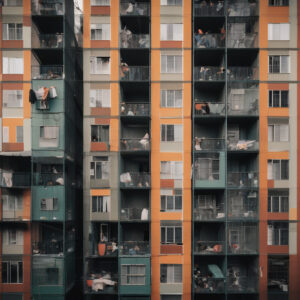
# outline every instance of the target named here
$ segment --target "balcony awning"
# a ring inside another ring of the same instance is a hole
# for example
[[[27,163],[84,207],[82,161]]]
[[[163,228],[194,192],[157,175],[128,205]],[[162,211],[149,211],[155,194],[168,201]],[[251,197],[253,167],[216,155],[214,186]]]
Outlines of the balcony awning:
[[[213,278],[224,278],[224,276],[221,270],[217,265],[213,264],[212,265],[208,265],[208,268],[209,270],[212,274]]]

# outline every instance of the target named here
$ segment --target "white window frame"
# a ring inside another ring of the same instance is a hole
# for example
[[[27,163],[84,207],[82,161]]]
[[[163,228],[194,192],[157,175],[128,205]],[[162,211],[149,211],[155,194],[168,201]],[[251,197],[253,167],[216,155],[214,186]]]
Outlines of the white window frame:
[[[268,239],[268,245],[278,246],[283,245],[287,245],[290,243],[285,244],[281,243],[282,239],[283,232],[287,232],[287,237],[289,237],[289,226],[286,227],[288,228],[282,228],[275,226],[275,224],[284,223],[279,221],[280,222],[272,222],[268,224],[268,236],[267,241]],[[275,238],[276,234],[278,234],[278,243],[276,243]],[[269,236],[269,234],[272,234],[272,237]],[[285,221],[284,224],[286,224]]]
[[[137,285],[142,286],[146,284],[146,265],[144,264],[122,264],[121,267],[121,285],[125,286],[129,286],[133,285],[135,286]],[[144,271],[144,273],[138,274],[132,274],[130,270],[130,268],[135,266],[142,267]],[[144,279],[144,282],[142,283],[130,283],[130,277],[139,277]]]
[[[183,71],[183,56],[181,55],[161,55],[161,73],[172,74],[181,74]],[[180,67],[182,68],[177,67],[177,62],[178,64],[180,60]],[[165,64],[165,68],[164,66]]]
[[[183,90],[165,90],[163,88],[160,92],[160,105],[161,107],[170,108],[182,108],[183,98]]]
[[[22,284],[24,279],[24,274],[23,261],[2,261],[2,271],[3,269],[3,264],[7,264],[7,269],[6,280],[5,284]],[[15,265],[16,265],[17,273],[17,282],[12,282],[11,277],[11,272],[12,274],[11,268],[12,264]],[[20,274],[20,263],[22,266],[22,276],[21,280],[19,280]],[[3,277],[2,279],[2,283],[4,283]]]
[[[183,39],[183,24],[181,23],[178,23],[174,24],[160,24],[160,40],[163,41],[182,41]]]
[[[3,90],[3,96],[2,107],[5,108],[23,108],[23,90]]]
[[[100,180],[109,179],[110,175],[110,164],[109,157],[105,156],[96,156],[90,163],[90,179],[93,180]],[[101,177],[98,177],[97,174],[98,174],[97,170],[97,166],[98,164],[101,168]]]
[[[110,126],[108,125],[104,125],[100,124],[98,125],[94,124],[96,125],[91,125],[91,142],[93,142],[92,137],[92,128],[96,126],[97,128],[97,136],[96,134],[97,141],[94,142],[100,142],[109,143],[110,139]],[[108,126],[108,139],[102,141],[102,134],[104,134],[100,131],[104,131]]]
[[[110,196],[92,196],[91,199],[92,203],[91,204],[91,212],[94,213],[108,213],[110,212],[111,198]]]
[[[288,170],[289,168],[289,160],[284,160],[286,159],[281,160],[277,159],[273,159],[268,160],[268,172],[267,176],[268,180],[289,180],[289,175],[288,173],[288,178],[282,178],[282,162],[284,161],[288,161]],[[279,174],[276,174],[276,169],[273,167],[275,163],[278,164],[279,168]]]
[[[164,284],[175,284],[182,283],[183,270],[182,269],[182,264],[161,264],[160,273],[162,278],[162,268],[166,268],[166,282],[162,282],[162,280],[160,282]],[[176,278],[177,276],[181,278],[177,282]],[[180,269],[180,274],[176,274],[178,275],[174,274],[179,271]],[[171,278],[167,275],[171,275],[172,276]]]
[[[44,198],[40,199],[40,210],[43,211],[58,211],[59,207],[58,206],[58,198]]]
[[[24,235],[22,230],[10,229],[4,229],[2,232],[2,243],[5,245],[10,246],[8,245],[19,246],[23,246],[24,244]]]
[[[160,0],[160,5],[163,6],[182,6],[182,0]]]
[[[93,75],[109,75],[110,73],[110,57],[92,56],[90,58],[90,74]],[[108,59],[108,62],[105,61]]]
[[[90,26],[90,30],[91,40],[110,40],[111,38],[111,25],[108,23],[104,23],[102,24],[91,24]]]
[[[289,209],[289,195],[269,195],[268,198],[268,212],[273,213],[271,212],[278,213],[287,213]],[[272,207],[277,206],[273,203],[278,200],[278,211],[274,210],[274,208]],[[288,205],[287,210],[282,209],[285,207],[284,201],[285,202],[286,202],[286,200]]]
[[[268,70],[269,74],[289,74],[290,72],[290,56],[288,55],[269,55],[268,58],[268,63],[269,65]],[[273,71],[276,66],[274,65],[274,61],[272,66],[271,66],[270,62],[271,58],[273,61],[275,58],[279,58],[279,63],[278,67],[279,69],[278,73],[277,70]],[[285,67],[283,61],[284,58],[288,60],[286,61],[287,65]],[[287,70],[282,70],[285,69]]]
[[[180,189],[176,189],[173,194],[173,190],[165,189],[161,189],[160,192],[160,200],[161,206],[160,211],[165,212],[171,212],[178,211],[182,211],[183,205],[183,199],[182,190]],[[176,207],[176,200],[179,199],[181,208]],[[172,209],[171,207],[172,205]]]
[[[40,138],[46,140],[55,140],[59,138],[59,126],[40,126]]]
[[[268,127],[268,142],[288,142],[289,140],[289,125],[288,123],[286,124],[281,123],[277,124],[270,124],[269,122]],[[287,132],[287,134],[284,133]]]
[[[110,6],[110,0],[91,0],[91,6]]]
[[[182,244],[183,237],[182,234],[182,224],[181,226],[171,225],[161,225],[160,228],[161,237],[160,242],[162,244]],[[177,230],[180,229],[181,233],[181,241],[176,241],[176,230]],[[168,241],[168,234],[171,230],[173,235],[172,240]],[[162,232],[164,229],[164,242],[163,239]]]
[[[271,108],[278,107],[289,107],[289,90],[269,90],[269,96],[268,94],[269,99],[268,103],[269,107],[273,107]],[[287,95],[287,106],[282,106],[282,101],[283,103],[282,95],[284,91]],[[273,99],[276,97],[278,92],[278,101],[279,106],[274,106],[274,102],[277,101]]]
[[[2,39],[5,40],[23,40],[23,24],[21,23],[3,23],[2,26]]]
[[[19,210],[23,210],[23,198],[9,194],[3,194],[2,197],[2,207],[4,212],[14,211]]]
[[[288,23],[269,23],[268,26],[268,40],[271,41],[286,41],[290,40],[290,24]]]
[[[111,90],[109,89],[91,89],[90,92],[90,107],[97,107],[110,108],[111,106]]]
[[[183,179],[183,162],[181,161],[161,161],[160,164],[160,179],[175,179],[173,180],[179,179]],[[165,169],[166,171],[166,172],[164,171]]]
[[[160,133],[161,141],[162,142],[183,142],[183,125],[181,124],[161,124],[160,128],[161,134]],[[168,135],[169,131],[173,132],[173,136]]]
[[[13,57],[7,57],[3,56],[2,65],[3,74],[23,74],[24,72],[24,60],[23,58]]]

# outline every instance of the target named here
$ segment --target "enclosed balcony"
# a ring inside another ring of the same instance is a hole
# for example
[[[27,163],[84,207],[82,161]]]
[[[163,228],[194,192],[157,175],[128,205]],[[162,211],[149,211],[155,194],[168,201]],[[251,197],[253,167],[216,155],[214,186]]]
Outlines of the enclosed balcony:
[[[64,13],[64,1],[62,0],[41,0],[43,1],[36,0],[32,0],[31,4],[32,11],[32,15],[51,16],[63,15]]]
[[[118,262],[112,259],[107,259],[103,260],[102,258],[87,258],[85,264],[85,285],[84,287],[85,293],[110,294],[118,294]]]
[[[37,34],[34,38],[32,42],[32,48],[50,49],[54,49],[63,48],[64,44],[64,37],[63,33],[48,34],[44,33],[45,34]]]
[[[5,188],[26,188],[30,187],[31,182],[30,177],[30,172],[20,172],[9,170],[0,169],[0,187]]]
[[[150,6],[148,2],[144,1],[134,1],[136,2],[128,1],[129,0],[124,1],[122,0],[120,3],[120,15],[123,16],[149,16],[150,8]]]
[[[258,251],[258,227],[256,223],[246,222],[234,222],[228,224],[228,237],[227,235],[228,241],[228,253],[233,254],[256,254]]]
[[[122,102],[121,105],[121,116],[136,117],[142,117],[149,116],[149,111],[150,111],[149,107],[149,103],[143,102]]]
[[[194,15],[197,17],[217,17],[224,16],[224,1],[213,2],[199,1],[195,0],[197,1],[194,1]],[[213,5],[208,4],[210,3],[213,3]]]
[[[125,81],[148,81],[149,79],[149,67],[147,66],[135,66],[131,65],[129,66],[125,63],[121,63],[120,68],[120,80]]]
[[[121,221],[148,221],[148,216],[149,212],[148,208],[130,207],[132,208],[122,208],[120,213],[120,217]]]
[[[213,66],[196,66],[198,67],[194,67],[194,80],[197,81],[224,81],[225,79],[225,70],[223,67]]]
[[[224,116],[225,114],[225,103],[220,102],[204,101],[196,101],[195,103],[194,116],[197,117],[207,117]]]
[[[32,72],[31,73],[32,79],[39,80],[46,80],[63,79],[64,77],[64,69],[63,65],[41,65],[37,66],[32,66],[31,68]]]
[[[36,163],[34,166],[33,181],[33,185],[36,186],[53,186],[58,185],[60,186],[65,184],[64,181],[63,165],[56,160],[56,163],[53,159],[53,163],[46,163],[44,164],[40,163]]]
[[[238,17],[253,16],[257,16],[258,14],[258,7],[259,9],[258,3],[254,0],[229,0],[227,4],[227,15],[230,17]]]
[[[225,218],[224,201],[224,196],[223,192],[219,191],[212,192],[208,190],[209,191],[204,191],[200,193],[197,193],[194,197],[194,208],[193,212],[194,216],[194,221],[215,221],[222,220]]]
[[[228,186],[233,187],[240,188],[238,187],[257,188],[258,186],[258,172],[254,171],[242,172],[233,172],[229,171],[227,175],[227,178]]]

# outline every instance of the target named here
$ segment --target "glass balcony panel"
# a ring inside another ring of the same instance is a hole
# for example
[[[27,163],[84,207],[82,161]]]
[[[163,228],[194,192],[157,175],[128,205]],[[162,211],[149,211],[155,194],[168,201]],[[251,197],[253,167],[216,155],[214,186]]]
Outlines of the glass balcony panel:
[[[228,141],[227,149],[230,151],[248,151],[246,150],[253,151],[258,151],[259,149],[259,144],[257,141],[253,140],[240,140],[237,142],[230,142]]]
[[[125,81],[145,81],[149,80],[149,67],[147,66],[126,66],[122,65],[120,71],[120,80]]]
[[[121,116],[149,116],[149,104],[147,103],[128,103],[122,102],[121,105]]]
[[[150,179],[151,177],[149,173],[141,172],[125,172],[120,175],[120,180],[121,186],[126,187],[137,188],[146,188],[150,187]]]
[[[150,148],[150,143],[149,139],[143,138],[127,138],[125,139],[121,139],[120,141],[121,151],[148,151]]]
[[[227,74],[228,80],[232,80],[230,81],[237,80],[258,80],[258,76],[259,76],[258,72],[258,68],[254,67],[228,67]]]
[[[194,250],[195,254],[212,255],[224,254],[225,252],[225,242],[223,241],[195,241],[194,248]]]
[[[127,35],[126,30],[122,30],[121,34],[120,35],[121,48],[149,48],[150,44],[150,39],[149,34],[128,34]]]
[[[140,220],[147,221],[148,219],[148,208],[139,208],[136,207],[132,208],[122,208],[121,211],[120,215],[120,219],[124,221],[142,221]]]
[[[195,293],[219,293],[224,292],[225,288],[225,279],[223,278],[214,278],[210,276],[198,276],[196,275],[194,279],[195,289]]]
[[[120,255],[139,256],[139,255],[142,256],[150,254],[149,242],[141,241],[128,241],[124,242],[121,242],[120,245],[119,250],[120,248]]]
[[[258,173],[256,172],[251,171],[247,172],[228,172],[227,179],[228,186],[233,187],[258,187]]]
[[[208,33],[210,34],[203,34],[201,35],[197,34],[193,37],[195,37],[195,48],[224,48],[225,46],[225,35],[223,34],[218,34],[214,33],[212,34]]]
[[[50,66],[42,65],[40,66],[32,66],[32,79],[46,80],[57,79],[63,79],[64,77],[64,69],[62,65],[52,65]]]
[[[237,90],[231,90],[231,92],[228,96],[228,115],[258,115],[259,104],[258,95],[256,94],[257,90],[253,90],[249,89],[250,90],[246,90],[240,89],[241,93],[240,94],[236,94],[234,93],[239,93],[239,89],[235,89]]]
[[[228,4],[227,5],[227,13],[229,17],[242,16],[256,16],[258,12],[258,7],[257,3],[250,1],[230,0]]]
[[[207,115],[214,116],[225,115],[225,104],[220,102],[195,102],[195,116],[209,116]],[[207,109],[207,105],[209,109],[208,111]]]
[[[63,34],[41,34],[38,36],[39,40],[39,45],[35,48],[62,48],[63,46]]]
[[[124,16],[148,16],[149,14],[149,4],[147,3],[136,2],[128,1],[122,1],[120,4],[120,14]]]
[[[33,173],[33,185],[40,186],[49,186],[60,185],[64,185],[64,175],[62,172],[50,173],[46,173],[42,172],[44,173]]]
[[[31,183],[30,177],[30,173],[28,172],[16,172],[9,170],[0,170],[0,187],[12,188],[19,187],[30,187]]]
[[[194,12],[195,16],[223,16],[224,14],[224,1],[217,1],[219,2],[215,5],[211,6],[208,2],[203,2],[203,1],[199,4],[195,4],[194,7]]]
[[[62,1],[56,0],[58,1],[48,0],[44,0],[40,1],[36,0],[33,0],[32,3],[32,14],[35,15],[63,15],[64,13],[64,8],[63,1],[61,0]]]
[[[223,67],[209,66],[200,66],[194,68],[194,80],[199,81],[220,81],[225,80],[225,70]]]
[[[227,40],[227,47],[230,48],[257,48],[258,46],[258,34],[256,33],[244,33],[236,32],[236,33],[231,31],[229,35],[228,33]]]
[[[241,276],[237,274],[233,275],[231,275],[227,277],[227,291],[233,293],[252,293],[257,292],[257,286],[258,278],[254,276]]]
[[[194,142],[194,146],[196,151],[212,151],[225,150],[225,139],[213,138],[207,138],[203,137],[201,138],[195,137]]]

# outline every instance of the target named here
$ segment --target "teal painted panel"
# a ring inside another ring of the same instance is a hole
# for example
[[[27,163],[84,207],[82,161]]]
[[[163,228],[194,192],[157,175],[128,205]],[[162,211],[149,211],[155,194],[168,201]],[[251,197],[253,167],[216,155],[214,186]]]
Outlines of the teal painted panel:
[[[55,87],[57,93],[57,97],[52,99],[49,99],[48,103],[49,105],[49,109],[45,110],[38,109],[39,105],[39,101],[32,105],[32,114],[36,114],[55,113],[64,112],[64,80],[33,80],[32,84],[32,88],[33,90],[37,90],[41,87],[45,87],[47,88],[51,87]]]
[[[32,186],[31,192],[32,198],[32,220],[37,221],[43,220],[52,221],[64,221],[65,217],[65,186]],[[58,198],[58,210],[41,210],[41,199],[47,199],[50,198]]]
[[[132,258],[124,257],[119,259],[119,267],[120,279],[119,290],[121,295],[146,295],[151,293],[150,274],[151,276],[150,267],[150,258],[146,258],[134,257]],[[124,268],[124,265],[145,265],[145,285],[135,285],[129,284],[131,285],[124,284],[123,280],[122,279],[122,265]]]

